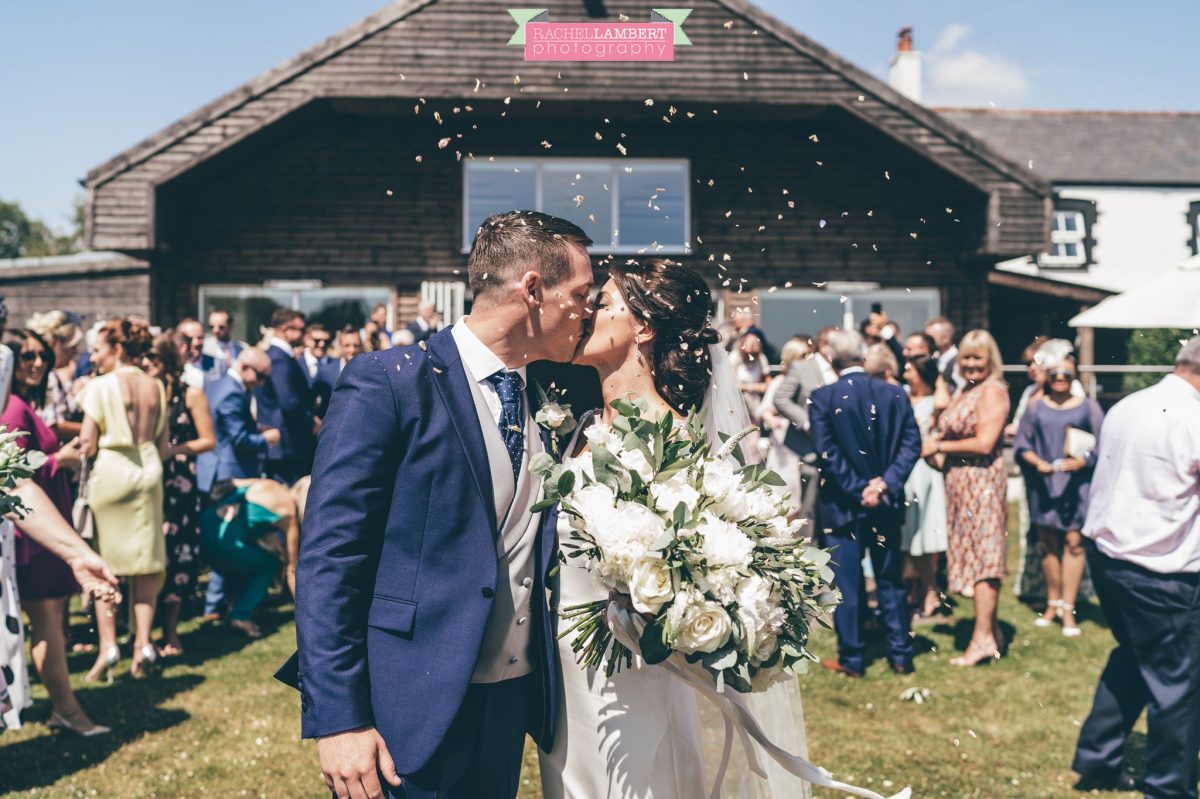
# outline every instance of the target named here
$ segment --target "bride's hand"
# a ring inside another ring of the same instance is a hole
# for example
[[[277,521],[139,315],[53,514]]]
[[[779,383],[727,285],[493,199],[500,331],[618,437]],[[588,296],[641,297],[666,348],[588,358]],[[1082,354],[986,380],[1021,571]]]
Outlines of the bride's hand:
[[[638,615],[648,621],[653,621],[655,617],[653,614],[643,613],[639,613],[633,606],[632,599],[629,595],[610,590],[608,599],[610,603],[614,603],[626,611],[631,615]]]

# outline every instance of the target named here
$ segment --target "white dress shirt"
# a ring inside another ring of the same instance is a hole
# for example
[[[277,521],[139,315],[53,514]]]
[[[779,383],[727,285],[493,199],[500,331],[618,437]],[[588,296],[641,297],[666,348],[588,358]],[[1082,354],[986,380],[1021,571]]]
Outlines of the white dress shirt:
[[[1098,457],[1090,492],[1090,506],[1083,533],[1094,540],[1100,553],[1161,573],[1200,572],[1200,390],[1173,373],[1157,384],[1124,398],[1106,415],[1098,447]]]
[[[268,343],[268,348],[274,346],[281,349],[290,357],[294,357],[294,349],[288,342],[277,336],[272,336]]]
[[[467,367],[469,375],[474,375],[481,390],[485,401],[498,426],[502,410],[501,401],[495,388],[488,377],[507,368],[501,359],[490,350],[466,324],[467,316],[453,325],[451,332],[463,363]],[[515,370],[521,378],[523,385],[527,385],[526,368],[523,366]]]
[[[818,353],[813,357],[821,374],[825,385],[830,385],[838,381],[838,374],[829,361],[822,354]]]
[[[306,349],[303,353],[303,358],[307,374],[310,380],[315,378],[320,365],[319,359]]]

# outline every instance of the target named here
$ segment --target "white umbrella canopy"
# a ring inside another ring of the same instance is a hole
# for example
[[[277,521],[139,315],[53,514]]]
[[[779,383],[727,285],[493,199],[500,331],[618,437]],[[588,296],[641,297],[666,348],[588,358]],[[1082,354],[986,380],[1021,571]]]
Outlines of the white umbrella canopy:
[[[1132,329],[1169,328],[1194,329],[1200,327],[1200,255],[1193,255],[1161,276],[1143,285],[1106,299],[1072,318],[1068,324],[1077,328],[1109,328]]]

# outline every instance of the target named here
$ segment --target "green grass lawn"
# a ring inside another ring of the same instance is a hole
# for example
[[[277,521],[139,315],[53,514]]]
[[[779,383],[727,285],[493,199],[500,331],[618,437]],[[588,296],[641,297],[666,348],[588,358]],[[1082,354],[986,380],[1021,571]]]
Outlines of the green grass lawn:
[[[946,624],[918,630],[917,673],[903,678],[890,674],[878,648],[865,680],[852,681],[815,670],[802,679],[811,758],[843,778],[889,793],[910,784],[916,797],[1075,797],[1074,776],[1069,767],[1078,730],[1112,641],[1095,608],[1081,608],[1083,637],[1067,641],[1056,628],[1034,629],[1032,611],[1014,601],[1006,585],[1000,615],[1013,643],[1008,657],[990,666],[961,671],[948,663],[969,637],[968,602]],[[41,686],[35,686],[35,705],[26,714],[26,727],[0,735],[0,793],[13,799],[31,797],[120,799],[212,797],[313,798],[327,796],[316,766],[313,743],[298,741],[298,696],[270,678],[295,645],[289,606],[279,605],[261,614],[267,637],[252,644],[220,628],[191,622],[184,626],[185,653],[153,680],[133,681],[127,677],[127,658],[114,685],[89,686],[81,681],[93,655],[71,657],[81,701],[95,720],[113,726],[115,734],[87,741],[53,734],[44,726],[50,710]],[[521,799],[540,797],[535,757],[529,752]],[[900,700],[908,687],[928,688],[931,699],[922,705]],[[815,645],[821,655],[834,654],[834,636],[822,631]],[[1140,766],[1145,737],[1135,732],[1131,760]],[[1094,794],[1112,799],[1130,794]]]

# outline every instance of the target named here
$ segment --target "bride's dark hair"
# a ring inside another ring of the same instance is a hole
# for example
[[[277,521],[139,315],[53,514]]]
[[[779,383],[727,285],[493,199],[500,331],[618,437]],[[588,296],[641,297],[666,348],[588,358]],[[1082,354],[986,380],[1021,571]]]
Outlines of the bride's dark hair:
[[[612,267],[610,274],[631,311],[655,331],[652,368],[656,389],[673,408],[682,413],[702,406],[712,373],[712,363],[708,345],[718,343],[720,335],[709,324],[713,303],[711,292],[704,278],[696,271],[672,260],[657,258],[642,261],[630,260]]]

